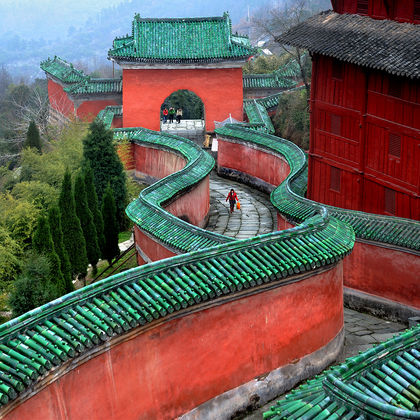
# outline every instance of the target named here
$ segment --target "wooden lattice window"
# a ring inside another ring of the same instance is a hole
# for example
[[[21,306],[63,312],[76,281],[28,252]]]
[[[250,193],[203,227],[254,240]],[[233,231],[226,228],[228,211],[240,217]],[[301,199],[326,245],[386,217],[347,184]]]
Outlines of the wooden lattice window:
[[[357,8],[356,12],[362,14],[368,14],[368,5],[369,1],[367,0],[357,0]]]
[[[339,80],[342,80],[343,78],[343,63],[339,61],[335,60],[332,63],[332,78]]]
[[[331,114],[330,127],[330,132],[333,134],[337,135],[341,135],[341,116],[339,115]]]
[[[414,16],[413,16],[415,20],[420,20],[420,0],[415,0],[414,3]]]
[[[389,155],[400,158],[401,156],[401,137],[399,134],[393,133],[389,133],[388,151]]]
[[[399,79],[394,78],[390,78],[388,84],[388,94],[391,96],[400,98],[402,95],[402,81]]]
[[[385,204],[384,209],[386,213],[393,215],[395,215],[396,211],[396,193],[393,189],[385,188]]]
[[[341,180],[341,171],[340,169],[335,167],[331,167],[330,170],[330,189],[337,192],[340,192]]]

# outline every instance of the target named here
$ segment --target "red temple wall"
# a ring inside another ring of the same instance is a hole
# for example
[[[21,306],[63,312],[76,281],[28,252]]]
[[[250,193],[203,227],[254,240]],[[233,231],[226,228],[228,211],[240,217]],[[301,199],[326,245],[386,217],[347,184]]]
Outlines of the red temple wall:
[[[420,309],[420,284],[419,280],[420,266],[420,260],[419,256],[409,253],[377,246],[368,243],[360,242],[356,242],[352,254],[344,259],[344,285],[351,288]]]
[[[218,395],[279,367],[295,363],[305,356],[327,345],[343,328],[342,263],[336,267],[306,279],[185,315],[162,323],[156,322],[152,328],[115,345],[108,346],[107,351],[70,370],[5,416],[6,420],[113,419],[162,419],[175,418],[202,403]]]
[[[49,101],[52,108],[53,108],[62,114],[68,117],[74,115],[74,105],[72,101],[68,97],[66,91],[65,93],[61,85],[50,79],[48,79],[48,91]]]
[[[165,258],[169,258],[177,255],[158,242],[141,231],[137,225],[134,225],[134,231],[135,243],[139,246],[141,250],[150,260],[145,260],[138,252],[137,257],[138,265],[142,265],[148,262],[153,261],[157,261]]]
[[[237,143],[232,143],[219,138],[218,145],[218,159],[217,163],[219,167],[229,168],[249,174],[266,182],[274,186],[278,186],[290,174],[290,168],[286,161],[278,156],[274,155],[255,149],[250,148],[245,145]]]
[[[156,179],[160,179],[180,170],[185,166],[186,162],[184,158],[174,153],[158,149],[154,149],[146,146],[142,146],[138,144],[134,144],[134,154],[136,175],[139,179],[148,176]]]
[[[198,184],[197,184],[191,192],[184,194],[168,205],[163,207],[170,213],[196,226],[203,227],[207,224],[207,217],[210,207],[209,182],[209,176],[207,176]]]
[[[77,108],[76,112],[78,117],[82,119],[90,122],[94,120],[99,112],[107,106],[112,105],[121,105],[117,101],[113,100],[98,100],[94,101],[85,101]]]
[[[205,113],[206,131],[214,131],[214,121],[222,121],[231,115],[234,119],[242,120],[243,93],[242,86],[242,68],[227,68],[225,69],[159,69],[155,70],[139,69],[123,69],[123,105],[124,109],[123,122],[123,127],[144,127],[154,130],[160,131],[160,113],[161,105],[168,96],[179,89],[185,89],[193,92],[203,101]]]
[[[413,163],[420,160],[420,85],[407,79],[393,77],[383,72],[369,71],[358,66],[340,62],[327,57],[314,56],[311,96],[311,135],[309,159],[309,174],[308,197],[316,201],[336,206],[380,214],[386,214],[415,219],[420,218],[420,166]]]

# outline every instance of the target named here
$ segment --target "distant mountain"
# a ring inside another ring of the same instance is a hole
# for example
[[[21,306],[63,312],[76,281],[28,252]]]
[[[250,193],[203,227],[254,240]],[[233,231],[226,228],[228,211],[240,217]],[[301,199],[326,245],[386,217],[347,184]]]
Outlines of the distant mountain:
[[[37,78],[42,75],[39,69],[39,61],[58,54],[67,60],[82,62],[90,68],[106,63],[107,52],[116,36],[121,36],[131,32],[131,24],[134,14],[138,12],[143,17],[180,17],[221,16],[223,12],[228,11],[234,24],[247,15],[249,6],[251,12],[261,6],[261,0],[174,0],[167,2],[152,0],[128,0],[121,2],[117,0],[93,0],[77,3],[73,0],[0,0],[0,66],[5,65],[14,76],[25,75]],[[101,9],[101,4],[111,5]]]

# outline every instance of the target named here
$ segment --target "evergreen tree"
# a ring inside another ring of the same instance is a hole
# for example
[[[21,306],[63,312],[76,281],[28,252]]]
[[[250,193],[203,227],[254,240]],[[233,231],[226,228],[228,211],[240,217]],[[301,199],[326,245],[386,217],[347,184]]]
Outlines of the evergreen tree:
[[[103,231],[104,231],[104,227],[102,214],[99,207],[97,194],[95,188],[93,176],[93,172],[90,165],[86,165],[84,173],[84,179],[87,198],[89,208],[92,214],[94,223],[96,228],[98,243],[102,255],[104,247],[104,243],[105,241]]]
[[[27,254],[22,266],[22,272],[17,278],[13,285],[9,300],[12,311],[14,317],[21,315],[26,312],[52,300],[56,297],[56,290],[48,279],[51,269],[49,259],[47,256],[31,251]]]
[[[61,270],[63,274],[65,286],[65,292],[68,293],[74,290],[74,287],[72,281],[72,272],[69,257],[67,252],[64,246],[60,212],[58,206],[53,206],[49,211],[48,215],[51,234],[54,243],[54,247],[59,257],[61,264]]]
[[[50,267],[50,272],[47,281],[51,282],[55,289],[55,297],[62,296],[65,292],[65,287],[64,278],[61,269],[61,263],[58,255],[55,250],[51,234],[49,223],[47,218],[43,216],[39,216],[37,227],[32,238],[32,243],[34,250],[40,254],[44,254],[48,259]]]
[[[59,206],[61,217],[64,245],[69,257],[73,275],[78,275],[85,276],[88,263],[86,252],[86,244],[81,226],[80,221],[76,213],[74,197],[72,190],[71,176],[69,171],[66,171],[63,181],[59,199]]]
[[[102,212],[104,224],[104,231],[105,243],[103,255],[108,261],[110,265],[113,258],[119,255],[120,252],[118,244],[118,224],[116,216],[116,208],[115,201],[111,187],[109,184],[105,191],[103,199],[102,208]]]
[[[76,178],[74,192],[76,207],[76,212],[81,224],[86,244],[87,258],[93,269],[93,275],[95,275],[97,271],[96,265],[100,257],[100,251],[98,243],[96,228],[93,220],[92,213],[89,208],[88,205],[83,175],[79,174]]]
[[[95,120],[90,125],[90,129],[88,134],[83,141],[83,151],[84,167],[89,166],[92,168],[95,186],[99,201],[102,202],[105,190],[108,184],[111,186],[116,203],[117,209],[117,219],[120,229],[123,230],[127,223],[127,219],[125,215],[125,209],[127,202],[126,178],[123,166],[116,151],[113,141],[113,134],[111,130],[107,130],[101,121]]]
[[[41,140],[39,131],[37,126],[34,121],[31,121],[28,128],[24,145],[25,148],[29,147],[37,149],[40,154],[41,152]]]

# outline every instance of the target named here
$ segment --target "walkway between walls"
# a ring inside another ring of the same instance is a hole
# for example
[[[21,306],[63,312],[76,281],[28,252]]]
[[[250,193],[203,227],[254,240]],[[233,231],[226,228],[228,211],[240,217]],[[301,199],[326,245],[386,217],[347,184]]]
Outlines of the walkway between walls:
[[[239,183],[219,177],[212,172],[210,179],[210,211],[209,222],[205,229],[214,232],[238,239],[250,238],[259,235],[275,231],[277,227],[277,221],[276,210],[269,200],[269,196],[256,190]],[[226,202],[226,196],[232,187],[237,194],[241,205],[241,209],[230,213],[229,202]]]

